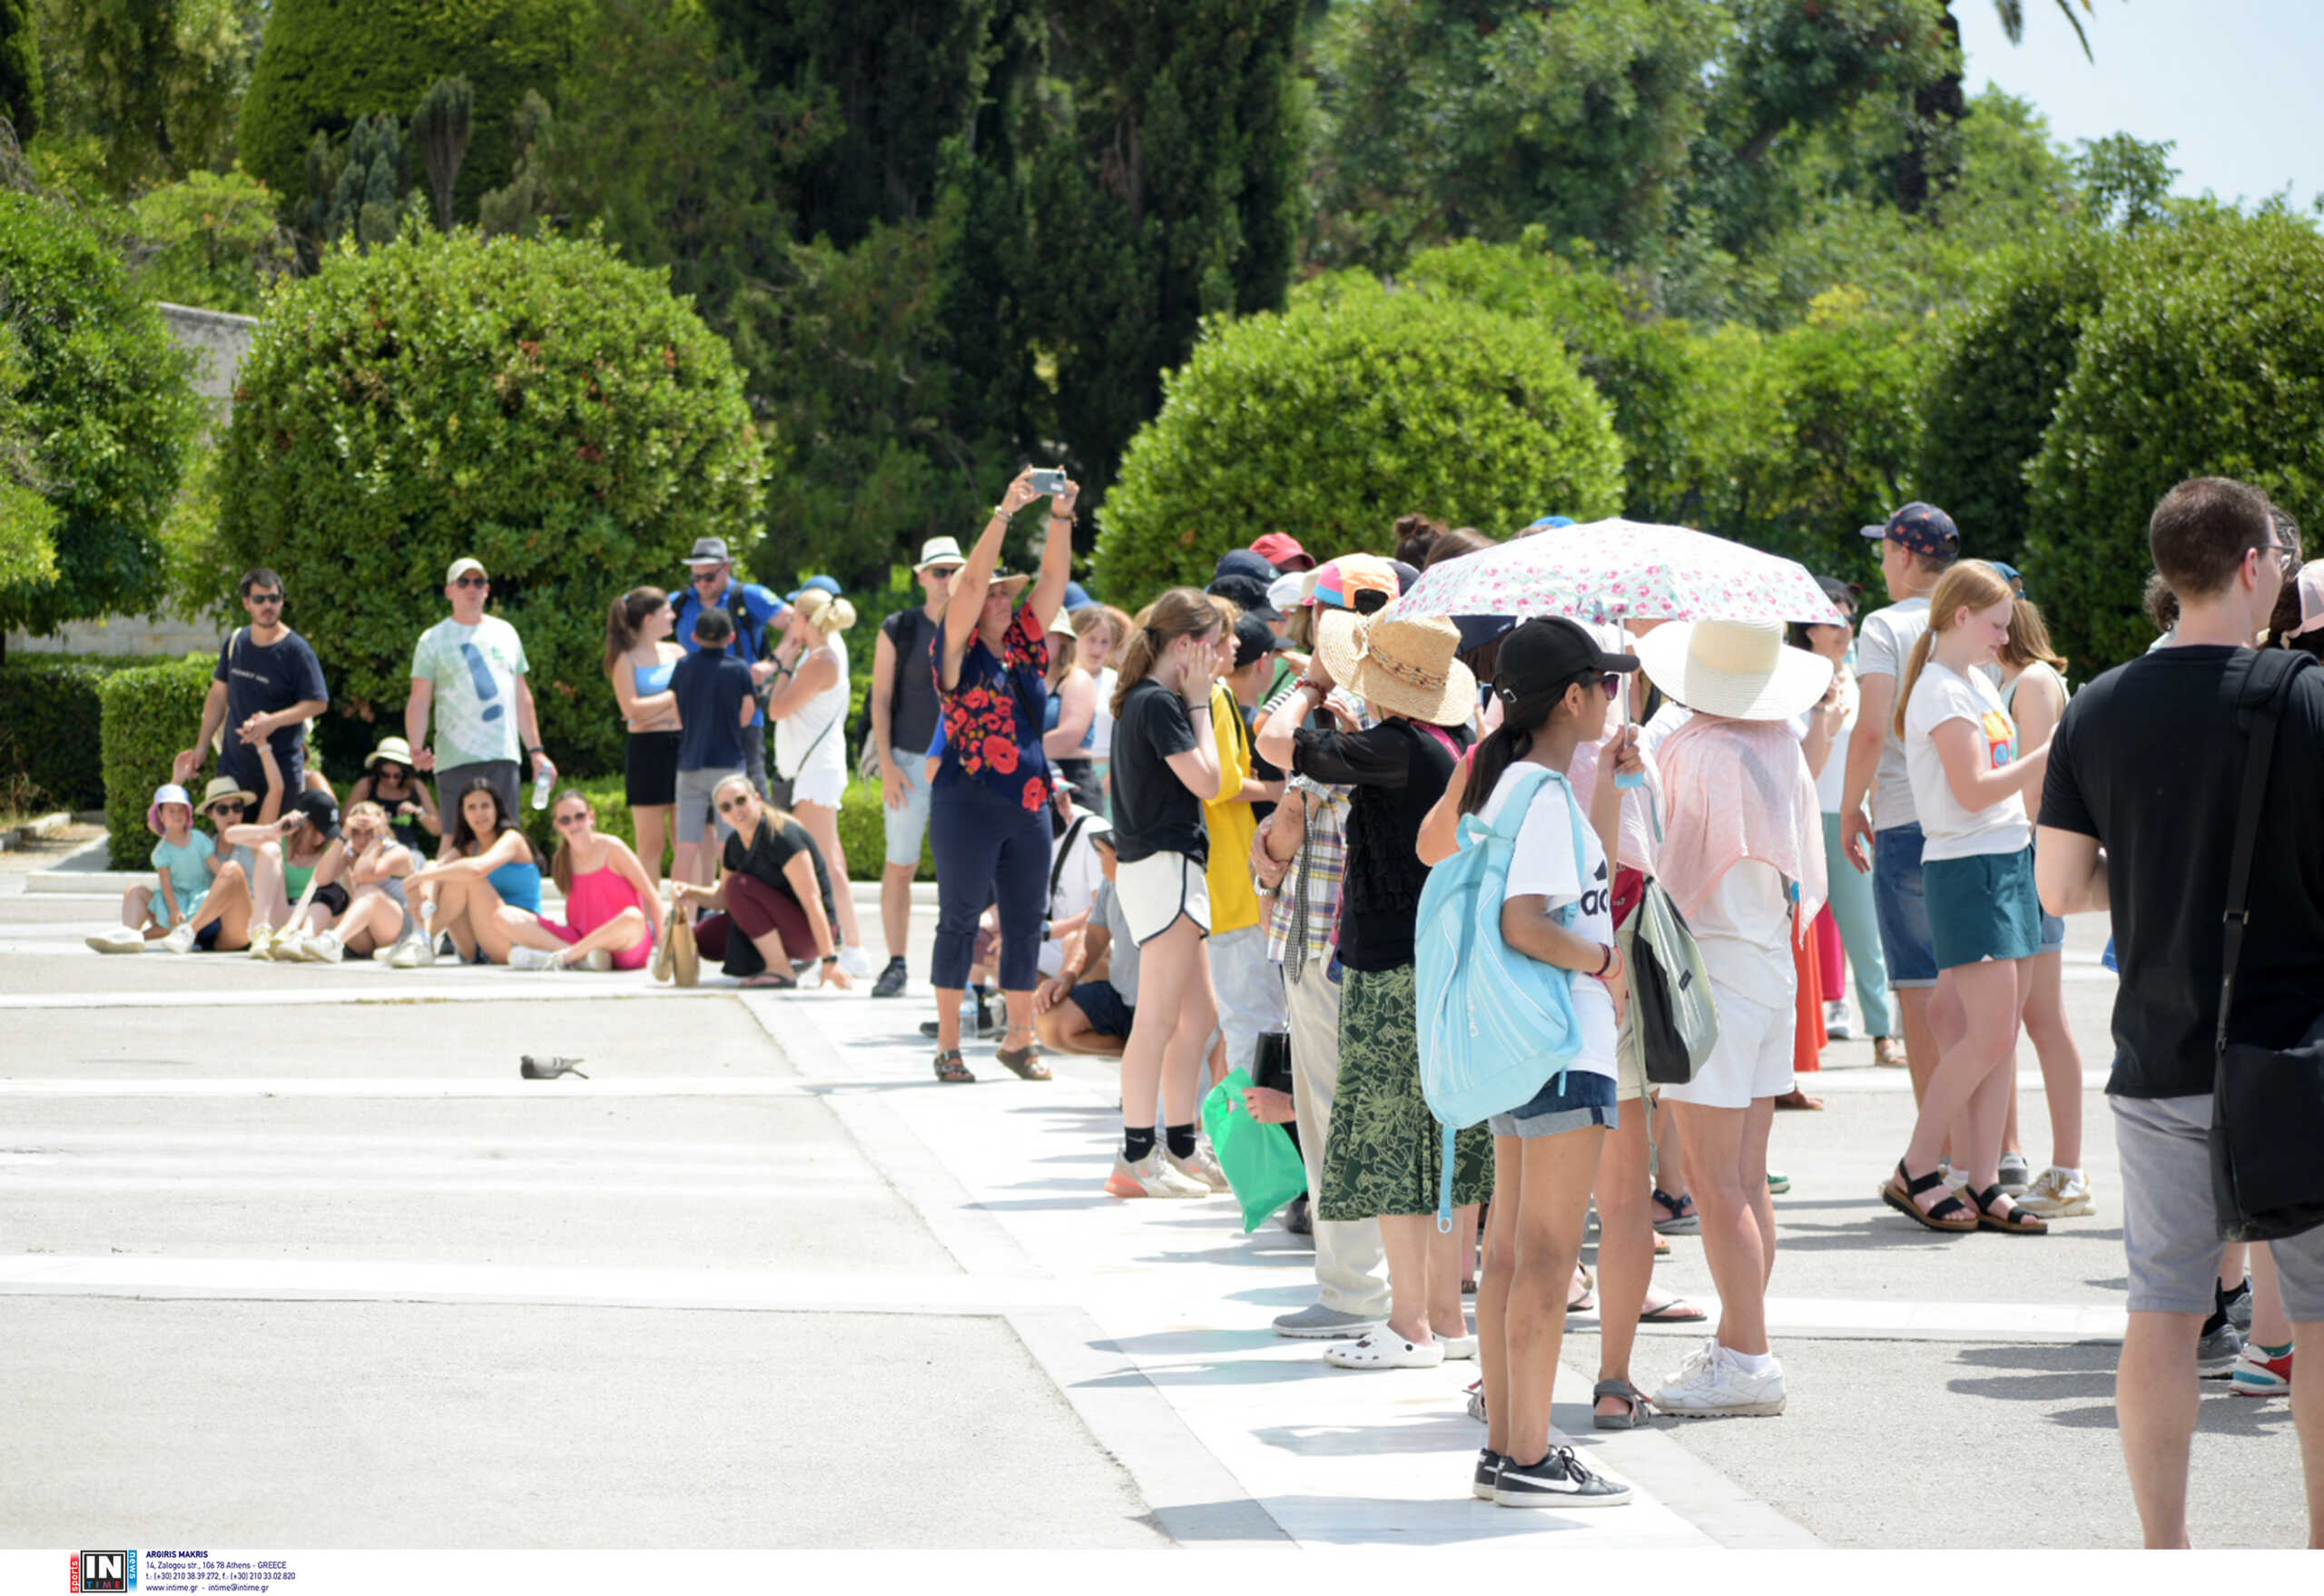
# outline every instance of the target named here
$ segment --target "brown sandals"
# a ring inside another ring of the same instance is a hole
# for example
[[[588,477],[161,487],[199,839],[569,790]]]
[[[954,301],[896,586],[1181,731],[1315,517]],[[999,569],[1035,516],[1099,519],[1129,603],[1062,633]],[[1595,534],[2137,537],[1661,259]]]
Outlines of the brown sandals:
[[[1881,1196],[1886,1204],[1925,1228],[1942,1233],[1959,1234],[1979,1229],[1980,1219],[1960,1197],[1950,1194],[1924,1212],[1913,1198],[1945,1185],[1944,1174],[1936,1171],[1913,1178],[1900,1159],[1894,1177],[1882,1187]]]
[[[1029,1028],[1011,1027],[1009,1035],[1021,1033],[1036,1038],[1029,1045],[1015,1049],[1002,1048],[996,1050],[995,1058],[1019,1079],[1030,1081],[1047,1081],[1052,1079],[1051,1073],[1041,1060],[1037,1034]]]
[[[935,1077],[939,1082],[948,1084],[972,1084],[977,1079],[966,1066],[958,1049],[939,1051],[934,1059]]]
[[[1972,1200],[1976,1207],[1976,1227],[2014,1235],[2044,1235],[2048,1233],[2047,1222],[2013,1201],[2008,1211],[2003,1215],[1994,1213],[1994,1206],[2006,1195],[2002,1186],[1997,1183],[1983,1191],[1972,1194]]]

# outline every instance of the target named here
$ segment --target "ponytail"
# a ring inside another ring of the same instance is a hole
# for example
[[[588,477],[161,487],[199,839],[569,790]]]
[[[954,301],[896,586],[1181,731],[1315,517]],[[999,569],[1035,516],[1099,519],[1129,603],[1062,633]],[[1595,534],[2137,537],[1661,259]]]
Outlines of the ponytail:
[[[1963,610],[1980,611],[2015,598],[2011,586],[1989,563],[1979,560],[1962,560],[1947,570],[1930,594],[1929,626],[1916,642],[1900,683],[1892,715],[1893,732],[1902,739],[1912,692],[1933,651],[1935,637],[1952,627],[1954,617]]]
[[[1460,804],[1461,814],[1481,813],[1508,768],[1531,753],[1536,733],[1550,723],[1577,681],[1594,681],[1599,674],[1594,671],[1504,702],[1502,723],[1480,743],[1470,755],[1470,771]]]
[[[658,587],[642,586],[616,597],[609,606],[604,668],[609,678],[616,670],[622,656],[634,647],[645,619],[666,602],[666,593]]]
[[[1118,684],[1109,711],[1118,720],[1132,689],[1150,675],[1162,651],[1179,636],[1207,636],[1220,625],[1221,616],[1209,596],[1196,589],[1180,586],[1166,591],[1135,619],[1118,672]]]

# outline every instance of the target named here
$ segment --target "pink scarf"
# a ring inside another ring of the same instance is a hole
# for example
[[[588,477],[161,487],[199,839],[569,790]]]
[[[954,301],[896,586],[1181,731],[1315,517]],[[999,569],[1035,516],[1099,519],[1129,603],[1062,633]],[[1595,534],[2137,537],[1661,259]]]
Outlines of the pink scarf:
[[[1825,902],[1827,887],[1820,819],[1814,785],[1797,740],[1785,723],[1728,721],[1699,714],[1669,737],[1659,748],[1659,761],[1669,799],[1659,878],[1683,916],[1695,919],[1729,868],[1747,859],[1767,863],[1800,889],[1796,924],[1805,927]]]

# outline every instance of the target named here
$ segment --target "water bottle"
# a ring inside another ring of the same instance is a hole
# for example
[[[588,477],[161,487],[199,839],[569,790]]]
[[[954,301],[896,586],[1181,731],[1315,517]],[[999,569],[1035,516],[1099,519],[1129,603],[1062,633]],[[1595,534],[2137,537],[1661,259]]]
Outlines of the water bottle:
[[[556,773],[553,764],[544,756],[541,761],[533,784],[531,807],[537,811],[547,807]]]

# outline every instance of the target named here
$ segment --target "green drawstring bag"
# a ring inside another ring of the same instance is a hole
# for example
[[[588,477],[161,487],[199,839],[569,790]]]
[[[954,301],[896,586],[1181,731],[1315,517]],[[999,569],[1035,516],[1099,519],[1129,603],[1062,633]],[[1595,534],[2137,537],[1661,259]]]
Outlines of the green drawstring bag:
[[[1306,1174],[1301,1155],[1283,1127],[1254,1120],[1246,1105],[1243,1094],[1254,1084],[1246,1071],[1236,1067],[1206,1095],[1200,1116],[1216,1158],[1243,1211],[1245,1234],[1254,1231],[1306,1188]]]

